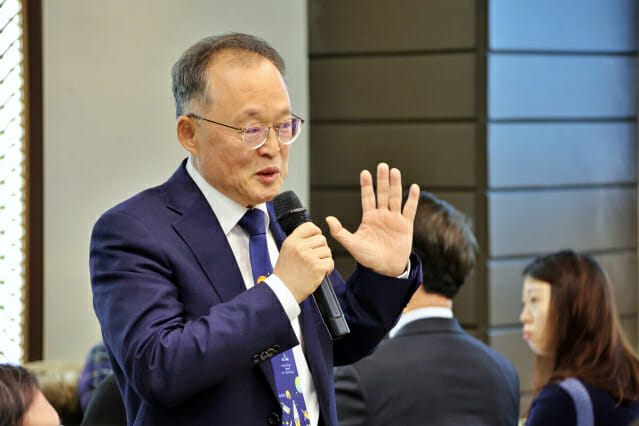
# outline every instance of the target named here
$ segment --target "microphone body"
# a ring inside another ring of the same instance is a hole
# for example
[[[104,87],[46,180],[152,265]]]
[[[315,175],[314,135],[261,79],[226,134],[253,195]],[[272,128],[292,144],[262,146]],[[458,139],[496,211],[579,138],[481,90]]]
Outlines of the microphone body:
[[[328,276],[325,276],[320,285],[313,294],[314,298],[322,316],[323,320],[329,331],[333,340],[339,339],[350,333],[350,330],[336,296],[331,282]],[[278,222],[287,236],[291,234],[297,227],[309,220],[306,214],[306,210],[302,205],[299,199],[293,191],[285,191],[276,196],[273,201],[273,205]]]

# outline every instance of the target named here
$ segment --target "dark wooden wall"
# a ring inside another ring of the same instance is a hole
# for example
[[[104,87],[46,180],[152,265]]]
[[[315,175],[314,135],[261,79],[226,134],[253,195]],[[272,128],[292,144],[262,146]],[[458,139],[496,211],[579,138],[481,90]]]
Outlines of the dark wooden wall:
[[[507,0],[372,0],[368,2],[325,0],[309,2],[311,113],[311,210],[317,223],[330,214],[338,216],[351,231],[360,221],[358,174],[363,167],[372,171],[379,160],[401,169],[406,183],[414,182],[453,204],[472,218],[481,250],[481,259],[470,280],[455,301],[455,314],[465,328],[511,359],[520,374],[525,409],[531,386],[533,355],[522,340],[518,317],[521,306],[521,270],[536,255],[567,247],[596,255],[614,282],[622,324],[637,346],[637,82],[636,2],[631,0],[579,2],[565,0],[522,2]],[[339,270],[348,275],[354,263],[339,245],[332,245]]]
[[[348,229],[354,230],[361,218],[359,195],[359,171],[366,168],[374,172],[377,162],[385,161],[402,171],[405,183],[413,182],[454,204],[476,220],[478,179],[483,174],[478,156],[483,156],[477,141],[477,103],[483,89],[478,89],[477,7],[474,1],[373,0],[364,3],[356,1],[309,1],[310,48],[311,138],[311,205],[313,217],[321,219],[330,214],[337,216]],[[457,298],[458,316],[467,327],[477,329],[479,307],[476,302],[476,284],[470,283]],[[332,245],[339,271],[348,274],[355,264],[337,243]]]

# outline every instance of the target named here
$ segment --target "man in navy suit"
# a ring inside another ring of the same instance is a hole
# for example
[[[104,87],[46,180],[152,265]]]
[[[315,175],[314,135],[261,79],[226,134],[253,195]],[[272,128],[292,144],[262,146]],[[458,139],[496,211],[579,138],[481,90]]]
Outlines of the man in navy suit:
[[[346,284],[336,272],[328,245],[319,228],[310,222],[301,225],[285,239],[269,202],[279,193],[286,174],[289,151],[304,121],[293,114],[284,78],[284,62],[278,53],[264,41],[249,35],[237,33],[203,39],[187,50],[173,67],[173,91],[176,105],[177,137],[189,156],[166,183],[147,190],[105,212],[95,225],[91,241],[90,265],[95,310],[101,324],[103,337],[126,408],[128,425],[234,425],[289,424],[282,412],[291,410],[282,401],[274,359],[294,360],[297,390],[303,397],[302,425],[337,425],[332,366],[351,363],[368,354],[389,330],[420,282],[420,260],[410,255],[413,224],[419,190],[415,184],[402,211],[400,172],[381,163],[377,169],[377,193],[368,170],[360,173],[363,219],[355,234],[348,232],[334,216],[327,219],[331,235],[351,253],[359,264]],[[328,273],[352,333],[333,343],[311,295]],[[247,216],[258,217],[267,230],[263,253],[270,259],[273,273],[253,277],[253,240],[243,222]]]
[[[354,426],[467,425],[513,426],[517,424],[519,411],[519,385],[516,371],[508,360],[462,330],[452,314],[452,301],[474,265],[477,247],[475,239],[463,215],[447,203],[426,192],[421,192],[414,228],[413,250],[422,260],[424,283],[413,296],[396,326],[390,331],[390,337],[370,356],[350,366],[339,367],[335,373],[338,416],[340,426]]]

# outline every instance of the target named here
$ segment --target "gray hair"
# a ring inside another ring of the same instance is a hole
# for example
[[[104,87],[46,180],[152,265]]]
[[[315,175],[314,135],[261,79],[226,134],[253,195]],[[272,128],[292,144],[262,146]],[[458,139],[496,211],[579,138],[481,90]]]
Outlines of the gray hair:
[[[285,66],[284,61],[280,54],[264,40],[248,34],[240,33],[229,33],[221,35],[204,38],[186,50],[172,67],[172,89],[176,110],[176,118],[184,114],[185,104],[194,98],[203,102],[207,102],[207,90],[208,84],[206,72],[211,61],[215,55],[222,51],[232,51],[237,55],[236,59],[243,62],[252,61],[259,56],[267,59],[276,67],[283,76],[285,75]]]

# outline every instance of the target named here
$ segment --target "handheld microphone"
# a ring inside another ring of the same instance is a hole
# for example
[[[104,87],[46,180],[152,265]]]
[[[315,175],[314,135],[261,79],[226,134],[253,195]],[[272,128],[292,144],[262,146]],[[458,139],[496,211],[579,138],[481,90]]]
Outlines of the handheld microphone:
[[[323,319],[330,333],[333,340],[339,339],[351,333],[328,276],[325,276],[322,282],[313,294]],[[300,200],[293,191],[285,191],[276,196],[273,201],[273,205],[278,222],[287,236],[291,234],[297,227],[309,220],[306,214],[306,210],[302,205]]]

